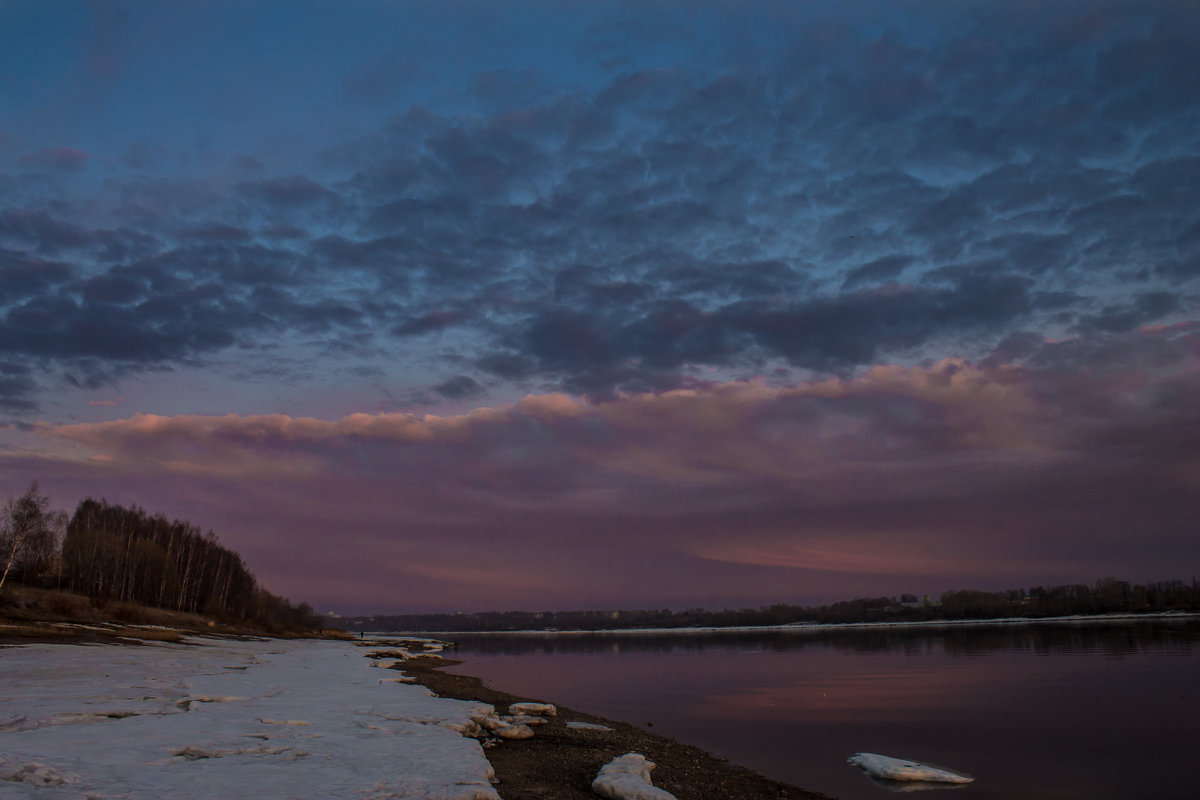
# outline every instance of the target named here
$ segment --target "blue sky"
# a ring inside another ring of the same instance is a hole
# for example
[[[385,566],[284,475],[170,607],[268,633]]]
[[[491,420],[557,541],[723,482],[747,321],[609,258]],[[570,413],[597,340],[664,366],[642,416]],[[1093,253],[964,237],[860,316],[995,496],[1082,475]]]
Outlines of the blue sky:
[[[404,544],[427,566],[423,598],[455,594],[447,553],[496,561],[480,540],[557,552],[566,569],[631,528],[679,530],[641,536],[637,557],[680,576],[660,600],[705,604],[767,600],[808,579],[814,596],[955,579],[988,581],[984,561],[968,566],[969,543],[999,536],[989,502],[1008,507],[1059,497],[1051,513],[1073,515],[1067,492],[1016,486],[966,512],[968,533],[938,511],[939,480],[905,488],[919,533],[864,534],[865,521],[834,517],[817,532],[777,523],[812,510],[813,473],[776,457],[820,439],[824,459],[859,476],[866,506],[903,453],[915,465],[934,454],[947,483],[982,465],[1027,459],[1012,475],[1046,470],[1044,488],[1094,462],[1107,465],[1091,492],[1148,482],[1165,494],[1139,498],[1148,574],[1196,556],[1171,505],[1194,489],[1198,466],[1170,445],[1195,439],[1200,156],[1200,13],[1188,2],[609,3],[0,3],[0,466],[13,493],[35,476],[71,505],[87,493],[131,500],[168,514],[209,519],[273,581],[291,580],[268,554],[303,525],[283,510],[250,526],[233,497],[267,486],[216,462],[214,438],[246,436],[247,421],[274,414],[257,440],[268,464],[272,435],[295,447],[294,421],[311,418],[336,439],[307,472],[338,482],[366,464],[400,495],[416,463],[458,485],[455,458],[497,460],[477,491],[508,500],[542,481],[564,457],[582,486],[633,516],[604,524],[579,505],[594,538],[569,546],[486,524],[498,512],[482,500],[473,519],[453,524],[462,485],[401,527],[348,549],[370,559]],[[1120,570],[1129,542],[1113,532],[1112,562],[1078,559],[1076,533],[1015,552],[1002,577],[1040,582]],[[955,572],[861,571],[827,561],[866,537],[883,550],[951,536],[964,550]],[[352,415],[467,430],[483,451],[457,450],[438,437],[418,459],[345,432]],[[656,415],[685,395],[699,406],[662,429],[661,475],[635,454],[637,413]],[[688,435],[723,453],[734,431],[747,451],[695,473],[678,473]],[[523,602],[618,603],[621,581],[598,579],[593,589],[522,595]],[[730,543],[697,531],[695,483],[704,499],[728,499]],[[595,442],[521,410],[522,398],[593,418]],[[755,398],[753,434],[706,417],[734,390]],[[979,378],[969,411],[912,387]],[[763,521],[739,504],[742,490],[770,493]],[[405,519],[383,487],[368,503]],[[995,475],[952,491],[957,499],[996,485]],[[1137,457],[1093,449],[1139,440]],[[286,506],[284,488],[245,507]],[[176,435],[147,439],[149,414]],[[1053,443],[1031,430],[1073,433]],[[1006,423],[991,419],[1004,396]]]

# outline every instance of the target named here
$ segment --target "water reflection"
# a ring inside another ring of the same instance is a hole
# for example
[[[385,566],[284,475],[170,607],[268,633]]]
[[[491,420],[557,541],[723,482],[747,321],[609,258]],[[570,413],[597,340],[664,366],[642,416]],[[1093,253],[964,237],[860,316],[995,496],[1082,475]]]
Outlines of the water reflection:
[[[1195,787],[1186,770],[1199,734],[1200,695],[1194,678],[1200,665],[1200,621],[1177,620],[1131,624],[1100,622],[1081,624],[689,634],[456,635],[464,663],[454,671],[478,675],[496,687],[642,725],[700,746],[777,778],[847,800],[884,797],[883,790],[911,790],[912,786],[877,786],[844,760],[854,752],[866,751],[949,765],[977,776],[967,790],[975,800],[1006,797],[1063,798],[1195,797]]]
[[[866,778],[872,783],[884,790],[895,793],[904,793],[936,790],[949,791],[966,789],[970,784],[952,784],[917,781],[890,781],[877,778],[867,775]]]
[[[1166,619],[1131,624],[1127,621],[1091,621],[994,625],[969,625],[823,629],[801,628],[789,631],[727,631],[698,633],[681,631],[609,632],[585,633],[529,632],[452,635],[453,640],[469,644],[471,651],[484,654],[534,654],[651,652],[662,653],[722,651],[733,649],[746,653],[787,652],[799,649],[829,648],[849,652],[896,652],[914,656],[938,651],[957,656],[970,657],[1005,651],[1031,652],[1048,655],[1099,653],[1114,659],[1147,652],[1175,652],[1187,656],[1196,645],[1200,622],[1193,618]]]

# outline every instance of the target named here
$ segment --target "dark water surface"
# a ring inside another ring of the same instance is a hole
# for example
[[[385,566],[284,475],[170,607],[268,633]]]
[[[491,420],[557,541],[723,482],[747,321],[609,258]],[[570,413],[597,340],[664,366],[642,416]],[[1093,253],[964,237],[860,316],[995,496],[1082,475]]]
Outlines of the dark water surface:
[[[1200,621],[1163,622],[1089,623],[901,629],[847,629],[818,633],[453,635],[464,663],[450,671],[479,676],[490,686],[640,725],[716,753],[768,776],[845,800],[882,799],[891,791],[875,784],[844,760],[860,750],[935,763],[975,776],[975,783],[953,790],[959,800],[1002,798],[1172,799],[1200,797],[1196,760],[1200,755]]]

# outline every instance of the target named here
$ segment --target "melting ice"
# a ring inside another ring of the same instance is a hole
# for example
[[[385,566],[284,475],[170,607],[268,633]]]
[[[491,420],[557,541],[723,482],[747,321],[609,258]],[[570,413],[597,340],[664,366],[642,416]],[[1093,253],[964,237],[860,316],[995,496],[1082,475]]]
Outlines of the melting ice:
[[[303,797],[420,798],[424,800],[499,800],[489,781],[494,777],[479,742],[460,733],[493,715],[489,705],[433,697],[425,688],[382,679],[358,648],[339,642],[194,640],[190,643],[131,646],[33,645],[0,649],[0,788],[5,796],[52,798],[219,798]]]

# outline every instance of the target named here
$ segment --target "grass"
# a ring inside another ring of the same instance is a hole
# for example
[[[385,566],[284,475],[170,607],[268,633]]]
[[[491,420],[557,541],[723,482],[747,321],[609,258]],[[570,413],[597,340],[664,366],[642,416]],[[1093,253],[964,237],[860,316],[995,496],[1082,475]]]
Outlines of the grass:
[[[100,601],[75,593],[7,583],[0,595],[0,645],[36,641],[96,641],[131,640],[169,642],[179,642],[189,635],[250,636],[269,636],[274,635],[246,623],[223,621],[208,616],[151,607],[123,601]],[[310,633],[312,637],[339,639],[353,638],[343,631],[331,630]]]

